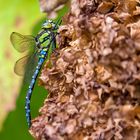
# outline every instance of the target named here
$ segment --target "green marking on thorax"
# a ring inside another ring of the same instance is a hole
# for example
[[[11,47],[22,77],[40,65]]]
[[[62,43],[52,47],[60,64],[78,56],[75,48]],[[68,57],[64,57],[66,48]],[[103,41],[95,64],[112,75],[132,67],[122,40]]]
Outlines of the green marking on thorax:
[[[42,34],[39,38],[39,42],[41,42],[45,39],[44,38],[50,35],[47,31],[46,33]],[[49,45],[50,41],[50,39],[47,39],[45,42],[41,43],[41,47],[45,47]]]

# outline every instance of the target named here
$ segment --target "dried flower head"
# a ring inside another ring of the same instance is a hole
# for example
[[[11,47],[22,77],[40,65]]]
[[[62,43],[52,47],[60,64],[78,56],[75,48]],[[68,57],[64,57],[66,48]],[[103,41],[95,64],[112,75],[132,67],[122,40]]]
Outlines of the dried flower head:
[[[67,17],[68,18],[66,24],[61,26],[59,30],[58,43],[60,47],[57,51],[57,55],[52,55],[51,59],[52,67],[50,68],[46,65],[43,69],[40,79],[40,83],[49,91],[49,97],[45,100],[44,105],[40,110],[40,115],[32,121],[31,133],[36,139],[57,140],[113,140],[111,139],[120,140],[140,140],[140,87],[139,89],[140,81],[140,21],[139,23],[140,15],[140,2],[136,0],[126,0],[122,1],[116,0],[71,0],[71,10]]]

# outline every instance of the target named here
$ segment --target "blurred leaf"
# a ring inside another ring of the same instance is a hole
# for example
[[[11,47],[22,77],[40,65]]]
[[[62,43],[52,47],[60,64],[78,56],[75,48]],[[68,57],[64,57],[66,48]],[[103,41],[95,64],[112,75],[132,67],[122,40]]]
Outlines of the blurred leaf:
[[[24,85],[21,90],[20,95],[17,101],[16,106],[17,106],[15,111],[10,112],[4,124],[4,126],[1,132],[0,133],[0,140],[11,140],[9,139],[17,140],[21,139],[22,140],[30,140],[34,139],[30,135],[28,131],[28,129],[25,116],[25,97],[27,95],[25,95],[27,91],[28,85]],[[43,103],[43,102],[47,95],[47,94],[46,90],[40,87],[36,86],[35,87],[32,98],[31,107],[31,111],[33,118],[38,115],[38,111],[41,105],[42,107]]]
[[[0,39],[1,37],[0,44],[0,65],[2,66],[0,70],[0,80],[1,84],[0,89],[0,109],[1,107],[0,114],[0,129],[3,120],[7,113],[15,107],[14,103],[16,98],[18,94],[19,87],[21,82],[21,78],[20,78],[13,72],[14,64],[19,57],[16,56],[19,55],[17,56],[21,55],[15,51],[10,42],[10,35],[12,31],[15,31],[20,32],[23,34],[30,34],[31,30],[32,29],[34,24],[42,19],[42,17],[39,9],[39,5],[38,1],[30,0],[31,1],[25,0],[10,0],[4,1],[0,0],[1,1],[0,8]]]

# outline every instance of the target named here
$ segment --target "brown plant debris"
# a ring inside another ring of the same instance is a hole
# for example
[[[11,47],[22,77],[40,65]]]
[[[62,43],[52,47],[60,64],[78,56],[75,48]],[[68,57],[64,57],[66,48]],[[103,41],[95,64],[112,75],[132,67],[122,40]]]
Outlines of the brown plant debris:
[[[64,4],[65,4],[70,0],[39,0],[40,6],[41,11],[47,13],[49,17],[51,17],[56,16],[56,12],[57,10],[62,8]]]
[[[40,82],[49,92],[49,97],[45,100],[44,105],[40,110],[40,115],[32,121],[32,126],[30,130],[31,134],[38,140],[140,140],[140,2],[136,0],[71,0],[71,10],[69,14],[64,17],[65,25],[62,25],[59,30],[58,43],[60,47],[51,57],[52,68],[49,67],[47,62],[40,77]]]

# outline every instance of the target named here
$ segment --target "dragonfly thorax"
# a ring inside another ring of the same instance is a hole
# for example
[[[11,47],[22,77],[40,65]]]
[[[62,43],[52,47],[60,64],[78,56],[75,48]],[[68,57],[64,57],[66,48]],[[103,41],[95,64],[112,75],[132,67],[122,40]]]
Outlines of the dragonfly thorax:
[[[52,32],[51,32],[48,30],[40,30],[42,31],[38,33],[38,36],[37,34],[35,41],[36,39],[36,46],[39,48],[43,48],[49,45],[50,44]]]
[[[41,30],[37,35],[35,39],[36,41],[36,46],[41,49],[42,48],[47,47],[45,46],[49,46],[50,42],[52,42],[52,41],[54,38],[55,35],[56,37],[57,31],[59,24],[55,24],[52,20],[46,20],[43,24],[41,28],[43,28]]]

